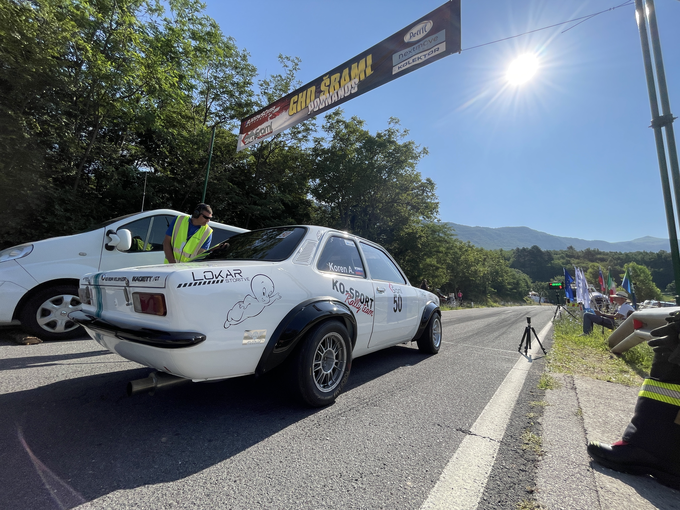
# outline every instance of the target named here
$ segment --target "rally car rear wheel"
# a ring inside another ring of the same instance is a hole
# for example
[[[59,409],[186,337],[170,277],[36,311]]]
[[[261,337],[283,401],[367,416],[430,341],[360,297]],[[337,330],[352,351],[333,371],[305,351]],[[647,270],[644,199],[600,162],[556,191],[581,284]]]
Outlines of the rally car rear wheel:
[[[313,328],[308,335],[298,357],[295,375],[297,389],[302,400],[311,406],[318,407],[333,403],[342,390],[349,376],[352,358],[349,336],[345,327],[342,323],[335,321],[327,321]]]

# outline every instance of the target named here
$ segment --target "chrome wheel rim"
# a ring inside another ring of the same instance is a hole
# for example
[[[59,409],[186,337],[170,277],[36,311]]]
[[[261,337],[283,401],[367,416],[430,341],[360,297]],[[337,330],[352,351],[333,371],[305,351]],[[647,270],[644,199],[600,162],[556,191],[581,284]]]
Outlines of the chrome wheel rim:
[[[435,317],[432,327],[432,338],[433,344],[436,348],[440,347],[442,337],[442,333],[441,322],[438,317]]]
[[[41,328],[51,333],[65,333],[76,329],[80,326],[69,318],[68,314],[73,311],[80,310],[81,303],[78,297],[70,294],[62,294],[51,297],[39,306],[36,313],[36,321]]]
[[[316,349],[314,356],[312,371],[315,385],[318,390],[325,393],[333,391],[340,383],[344,374],[347,361],[347,354],[344,342],[341,336],[338,333],[332,332],[323,337]]]

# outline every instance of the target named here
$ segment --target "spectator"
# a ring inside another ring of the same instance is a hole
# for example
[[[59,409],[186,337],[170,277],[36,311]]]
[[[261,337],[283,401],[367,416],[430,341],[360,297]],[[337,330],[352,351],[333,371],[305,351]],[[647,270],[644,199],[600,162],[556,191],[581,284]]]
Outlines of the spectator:
[[[628,317],[634,310],[632,306],[627,303],[628,295],[625,291],[621,290],[610,298],[619,306],[614,314],[607,314],[596,309],[592,312],[586,312],[583,316],[583,333],[581,336],[589,335],[593,329],[593,324],[601,325],[611,330],[615,329],[621,321]]]

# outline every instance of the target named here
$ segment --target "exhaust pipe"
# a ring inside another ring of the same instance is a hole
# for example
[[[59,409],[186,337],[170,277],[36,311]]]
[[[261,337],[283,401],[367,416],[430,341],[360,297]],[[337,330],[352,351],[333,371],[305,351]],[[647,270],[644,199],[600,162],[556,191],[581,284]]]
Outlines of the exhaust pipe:
[[[130,396],[145,392],[149,392],[153,395],[156,389],[179,385],[179,384],[189,382],[192,380],[175,376],[162,372],[151,372],[148,377],[128,382],[127,389],[127,395]]]

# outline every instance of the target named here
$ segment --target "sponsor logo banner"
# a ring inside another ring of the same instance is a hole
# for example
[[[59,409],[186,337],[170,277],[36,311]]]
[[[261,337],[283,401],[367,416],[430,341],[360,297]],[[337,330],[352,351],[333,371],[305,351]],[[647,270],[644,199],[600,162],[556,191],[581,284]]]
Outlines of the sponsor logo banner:
[[[461,17],[460,0],[451,0],[393,35],[334,69],[264,108],[242,121],[238,139],[237,152],[341,104],[397,78],[453,53],[459,52],[461,48]]]

